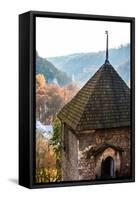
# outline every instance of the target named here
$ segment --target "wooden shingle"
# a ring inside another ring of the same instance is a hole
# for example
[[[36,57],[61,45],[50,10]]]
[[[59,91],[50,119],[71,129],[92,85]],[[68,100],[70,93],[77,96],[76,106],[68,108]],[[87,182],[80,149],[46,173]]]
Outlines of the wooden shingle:
[[[69,103],[65,105],[59,113],[58,115],[59,119],[69,125],[73,130],[78,131],[90,130],[104,128],[110,128],[117,127],[130,126],[130,90],[129,88],[116,71],[110,63],[104,63],[100,68],[94,75],[81,89]]]

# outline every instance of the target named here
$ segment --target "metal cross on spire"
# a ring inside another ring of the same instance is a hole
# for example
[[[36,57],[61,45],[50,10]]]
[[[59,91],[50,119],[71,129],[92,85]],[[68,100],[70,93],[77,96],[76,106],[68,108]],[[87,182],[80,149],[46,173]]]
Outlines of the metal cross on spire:
[[[108,31],[105,31],[106,37],[106,56],[105,63],[109,63],[108,56]]]

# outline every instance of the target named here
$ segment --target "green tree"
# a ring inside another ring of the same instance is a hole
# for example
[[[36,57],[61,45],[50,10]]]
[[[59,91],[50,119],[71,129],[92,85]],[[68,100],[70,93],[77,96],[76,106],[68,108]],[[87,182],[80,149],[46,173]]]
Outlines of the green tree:
[[[53,136],[51,140],[52,141],[53,149],[56,155],[56,159],[57,175],[57,181],[60,181],[61,179],[61,123],[60,121],[56,116],[53,122]]]

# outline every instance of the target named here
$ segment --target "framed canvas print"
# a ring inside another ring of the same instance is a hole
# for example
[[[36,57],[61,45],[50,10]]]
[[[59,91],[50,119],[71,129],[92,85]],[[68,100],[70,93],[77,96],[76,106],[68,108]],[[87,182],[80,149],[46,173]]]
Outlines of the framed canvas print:
[[[135,179],[135,104],[134,100],[135,80],[135,19],[131,17],[106,16],[47,12],[30,11],[19,15],[19,184],[26,187],[33,188],[95,184],[133,182]]]

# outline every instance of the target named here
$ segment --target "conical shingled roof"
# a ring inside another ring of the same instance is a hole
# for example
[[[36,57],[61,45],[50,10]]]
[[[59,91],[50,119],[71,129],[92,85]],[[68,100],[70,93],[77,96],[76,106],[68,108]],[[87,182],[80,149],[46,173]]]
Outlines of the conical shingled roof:
[[[71,101],[62,108],[58,115],[62,122],[64,122],[74,130],[77,131],[81,131],[97,129],[119,127],[130,126],[130,90],[129,88],[116,71],[109,62],[105,62],[89,81],[85,84],[82,88]]]

